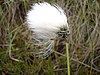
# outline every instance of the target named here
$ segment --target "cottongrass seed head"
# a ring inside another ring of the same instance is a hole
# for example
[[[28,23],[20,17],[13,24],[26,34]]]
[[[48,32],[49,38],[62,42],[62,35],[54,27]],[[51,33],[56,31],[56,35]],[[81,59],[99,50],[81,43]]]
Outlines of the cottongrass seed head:
[[[40,52],[36,53],[33,51],[33,54],[36,54],[39,56],[37,57],[44,58],[48,56],[53,52],[54,48],[55,40],[59,33],[60,35],[65,34],[67,34],[68,33],[69,35],[69,27],[67,22],[67,18],[64,12],[61,7],[56,4],[50,4],[46,2],[40,2],[38,3],[33,3],[32,7],[31,5],[31,10],[29,10],[29,12],[27,14],[26,19],[28,26],[29,29],[31,29],[29,30],[33,32],[33,39],[34,37],[37,42],[36,45],[39,46],[39,51]]]

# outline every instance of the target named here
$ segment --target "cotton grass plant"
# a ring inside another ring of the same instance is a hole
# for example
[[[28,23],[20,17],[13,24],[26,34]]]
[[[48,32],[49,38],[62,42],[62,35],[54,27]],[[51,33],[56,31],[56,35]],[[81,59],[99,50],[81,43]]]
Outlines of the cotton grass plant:
[[[40,50],[39,54],[40,52],[39,57],[42,58],[48,56],[53,52],[54,48],[54,44],[56,44],[56,42],[55,41],[59,34],[62,35],[58,37],[60,37],[64,35],[65,35],[64,39],[69,33],[69,27],[67,22],[67,18],[65,14],[64,13],[64,12],[60,6],[54,4],[50,4],[46,2],[42,2],[40,3],[34,3],[31,9],[27,14],[26,19],[29,29],[33,32],[33,40],[34,38],[37,42],[36,45],[37,47],[37,45],[41,47],[40,48],[39,52]]]

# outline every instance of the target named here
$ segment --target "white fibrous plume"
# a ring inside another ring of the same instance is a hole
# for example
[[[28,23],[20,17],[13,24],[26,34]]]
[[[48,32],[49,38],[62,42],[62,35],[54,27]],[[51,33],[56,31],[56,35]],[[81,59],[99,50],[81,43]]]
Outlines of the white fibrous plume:
[[[37,53],[33,51],[33,54],[37,54],[39,56],[37,57],[44,58],[50,55],[54,50],[55,39],[56,39],[59,33],[61,34],[60,32],[68,33],[69,35],[69,27],[67,22],[67,18],[64,12],[61,7],[55,4],[50,4],[46,2],[41,2],[39,3],[33,3],[32,7],[31,5],[31,10],[29,10],[29,12],[27,14],[26,19],[28,26],[29,29],[31,29],[29,30],[33,32],[33,38],[38,42],[34,43],[38,46],[40,46],[39,49],[39,51]]]

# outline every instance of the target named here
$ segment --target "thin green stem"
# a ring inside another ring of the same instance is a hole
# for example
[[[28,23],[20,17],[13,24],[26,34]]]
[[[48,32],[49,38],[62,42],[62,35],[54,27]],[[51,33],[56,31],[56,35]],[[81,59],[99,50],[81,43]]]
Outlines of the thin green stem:
[[[66,54],[67,60],[67,64],[68,70],[67,68],[68,74],[69,75],[70,75],[70,59],[68,47],[68,43],[66,43]]]

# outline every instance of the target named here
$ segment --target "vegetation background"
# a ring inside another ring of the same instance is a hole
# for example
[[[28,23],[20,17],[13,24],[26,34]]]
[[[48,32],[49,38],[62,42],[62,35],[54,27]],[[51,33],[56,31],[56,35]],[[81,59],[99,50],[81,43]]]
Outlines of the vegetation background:
[[[25,22],[25,16],[30,7],[33,2],[36,2],[41,1],[39,0],[0,0],[0,75],[67,75],[67,65],[65,53],[62,53],[55,51],[54,56],[52,59],[52,55],[46,59],[33,58],[31,54],[30,53],[33,49],[33,42],[31,38],[32,37],[30,32],[27,27],[27,25]],[[58,3],[65,11],[68,18],[68,20],[70,27],[70,34],[67,39],[67,41],[69,44],[71,71],[71,75],[100,75],[100,0],[44,0],[45,1],[52,3]],[[9,56],[9,52],[10,50],[12,51],[12,55],[11,56],[17,59],[23,60],[23,62],[18,62],[11,60]],[[62,51],[64,50],[59,50]]]

